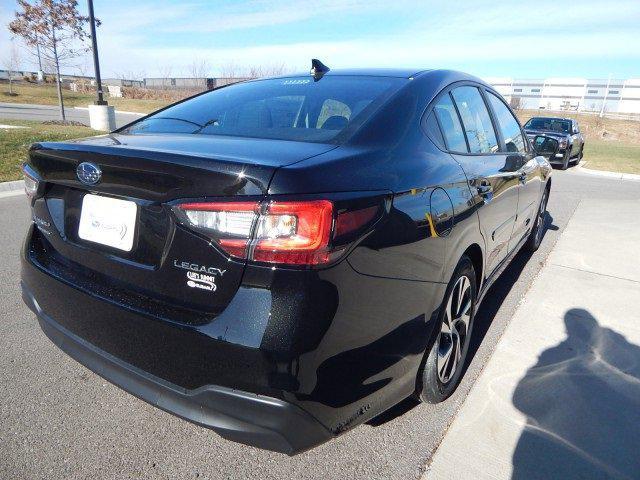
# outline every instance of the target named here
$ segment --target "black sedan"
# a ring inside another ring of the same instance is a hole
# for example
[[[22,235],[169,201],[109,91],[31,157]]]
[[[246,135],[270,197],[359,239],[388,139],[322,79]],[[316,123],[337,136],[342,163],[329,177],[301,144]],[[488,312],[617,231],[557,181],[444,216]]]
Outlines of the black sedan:
[[[227,439],[290,454],[311,448],[377,416],[410,395],[432,404],[447,399],[461,380],[477,307],[493,281],[522,247],[535,251],[544,234],[544,217],[551,184],[549,161],[535,153],[511,110],[497,92],[476,77],[448,70],[330,70],[315,61],[312,73],[246,82],[198,95],[154,113],[108,135],[72,141],[36,143],[23,169],[33,217],[22,251],[22,298],[36,315],[45,334],[66,353],[106,379],[155,406],[213,430]]]

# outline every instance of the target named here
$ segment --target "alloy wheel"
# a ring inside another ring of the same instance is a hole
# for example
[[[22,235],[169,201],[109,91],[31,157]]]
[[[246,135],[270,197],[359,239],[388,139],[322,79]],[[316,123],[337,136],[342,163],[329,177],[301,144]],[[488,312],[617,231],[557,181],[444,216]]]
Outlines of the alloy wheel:
[[[440,334],[437,358],[437,371],[439,380],[443,385],[450,381],[460,366],[467,340],[473,299],[472,294],[471,282],[467,276],[461,276],[452,289],[446,306]]]

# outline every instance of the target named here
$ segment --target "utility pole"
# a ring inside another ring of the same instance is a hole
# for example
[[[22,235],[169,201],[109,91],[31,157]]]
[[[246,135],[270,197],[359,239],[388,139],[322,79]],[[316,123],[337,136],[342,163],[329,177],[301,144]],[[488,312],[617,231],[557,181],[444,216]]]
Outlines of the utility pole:
[[[38,78],[38,82],[42,82],[44,79],[44,75],[42,66],[40,50],[39,45],[39,43],[36,43],[37,54],[38,60],[38,64],[39,68],[37,78]]]
[[[605,108],[609,90],[612,76],[610,73],[609,75],[606,88],[604,97],[599,117],[602,118],[604,113]]]
[[[97,98],[96,105],[107,105],[107,102],[103,99],[103,95],[99,63],[98,51],[96,35],[95,21],[93,5],[93,0],[88,0],[88,7],[90,20],[89,21],[91,34],[93,57],[97,91]]]
[[[89,109],[90,125],[92,129],[103,131],[113,131],[116,125],[115,120],[115,110],[113,106],[109,106],[103,97],[102,85],[100,73],[95,20],[92,0],[88,0],[89,22],[91,35],[93,55],[97,94],[97,98],[94,104],[89,105]]]

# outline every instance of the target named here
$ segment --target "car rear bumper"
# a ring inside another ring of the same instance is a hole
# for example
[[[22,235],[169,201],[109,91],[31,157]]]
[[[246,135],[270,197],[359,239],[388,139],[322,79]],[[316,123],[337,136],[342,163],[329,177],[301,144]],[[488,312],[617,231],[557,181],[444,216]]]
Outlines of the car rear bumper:
[[[137,292],[76,264],[59,254],[47,240],[47,234],[32,224],[23,245],[21,278],[25,302],[39,317],[43,329],[65,352],[117,385],[152,404],[192,421],[212,428],[229,439],[291,454],[310,448],[368,420],[410,395],[415,389],[415,379],[432,331],[444,285],[426,282],[390,280],[359,274],[347,261],[322,271],[252,269],[224,312],[204,318],[167,310],[169,306],[150,298],[145,301]]]
[[[202,426],[210,428],[226,439],[261,448],[293,455],[329,440],[333,435],[309,414],[297,406],[279,399],[215,385],[208,385],[191,390],[180,387],[145,372],[121,360],[98,348],[74,334],[57,322],[42,310],[29,286],[22,282],[22,294],[24,302],[37,316],[42,329],[49,339],[68,355],[97,374],[128,392],[165,411]]]

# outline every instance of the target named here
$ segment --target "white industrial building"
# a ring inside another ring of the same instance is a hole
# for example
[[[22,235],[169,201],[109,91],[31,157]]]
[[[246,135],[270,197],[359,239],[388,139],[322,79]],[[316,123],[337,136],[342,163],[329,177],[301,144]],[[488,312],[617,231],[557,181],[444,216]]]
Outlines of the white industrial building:
[[[640,114],[640,78],[634,78],[625,80],[613,79],[557,78],[537,79],[520,79],[491,77],[486,79],[512,106],[527,109],[565,110],[587,112],[602,112],[613,114]]]

